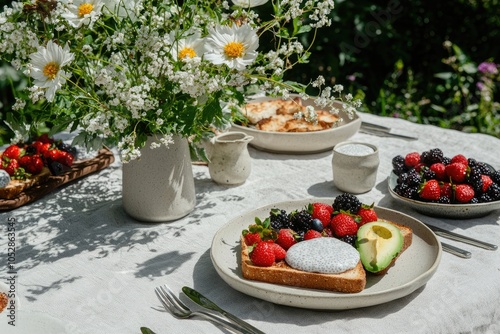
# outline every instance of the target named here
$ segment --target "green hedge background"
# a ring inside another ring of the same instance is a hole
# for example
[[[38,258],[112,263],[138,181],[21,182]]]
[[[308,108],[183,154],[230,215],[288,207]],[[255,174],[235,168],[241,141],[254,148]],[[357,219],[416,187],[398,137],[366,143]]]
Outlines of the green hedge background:
[[[500,0],[480,0],[398,1],[337,0],[332,16],[333,26],[324,29],[317,35],[309,63],[301,65],[288,73],[288,78],[305,83],[321,73],[330,84],[342,84],[348,91],[365,102],[361,111],[393,117],[399,117],[420,123],[433,124],[462,131],[486,133],[500,138],[500,123],[498,91],[500,83],[497,65],[497,73],[483,73],[477,69],[482,62],[500,63],[499,55],[500,41]],[[4,120],[11,109],[13,98],[26,84],[24,78],[4,63],[0,63],[0,119]],[[9,129],[2,125],[0,129],[0,144],[7,143],[11,135]],[[309,43],[314,36],[305,34],[303,38],[305,44]],[[11,1],[0,0],[1,8]],[[267,10],[264,5],[260,10]]]

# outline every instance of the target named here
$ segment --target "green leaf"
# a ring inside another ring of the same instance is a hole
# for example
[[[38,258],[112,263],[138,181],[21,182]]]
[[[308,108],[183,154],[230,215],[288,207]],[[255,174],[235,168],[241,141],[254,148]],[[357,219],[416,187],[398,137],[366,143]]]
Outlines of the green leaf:
[[[436,73],[434,76],[434,77],[446,80],[450,79],[453,75],[453,73],[449,72],[442,72],[440,73]]]
[[[141,327],[140,329],[142,334],[155,334],[155,332],[154,332],[150,329],[146,327]]]

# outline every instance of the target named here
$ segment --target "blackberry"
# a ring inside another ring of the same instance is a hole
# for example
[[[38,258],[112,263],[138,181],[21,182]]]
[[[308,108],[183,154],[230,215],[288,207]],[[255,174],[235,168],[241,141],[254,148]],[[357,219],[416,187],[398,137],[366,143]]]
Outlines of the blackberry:
[[[423,179],[428,180],[435,179],[436,177],[436,173],[429,168],[427,167],[425,167],[421,169],[421,174]]]
[[[340,238],[339,240],[343,241],[355,247],[355,244],[357,237],[356,235],[347,235],[345,236]]]
[[[433,163],[442,162],[443,157],[443,153],[441,149],[437,148],[435,148],[428,151],[423,152],[421,156],[421,158],[422,162],[428,165],[432,165]]]
[[[479,199],[477,197],[473,197],[470,201],[469,203],[474,204],[475,204],[479,203]]]
[[[404,162],[404,157],[400,155],[396,155],[392,160],[392,164],[393,170],[396,175],[400,175],[406,171],[407,169],[407,168]]]
[[[480,203],[484,203],[491,202],[492,201],[491,197],[486,193],[484,193],[479,197],[479,201]]]
[[[312,224],[312,215],[306,210],[302,210],[300,211],[295,211],[290,214],[290,216],[291,228],[301,236],[308,230],[309,230]]]
[[[403,173],[398,176],[397,183],[400,184],[407,184],[407,182],[409,174],[405,172],[406,173]]]
[[[478,162],[477,167],[481,174],[491,176],[494,171],[490,166],[482,162]]]
[[[422,182],[422,177],[419,173],[415,172],[411,173],[410,173],[407,180],[407,184],[410,186],[417,186],[421,184]]]
[[[451,158],[447,157],[443,157],[441,162],[445,165],[449,165],[451,162]]]
[[[407,190],[410,187],[407,184],[403,183],[396,185],[396,188],[395,186],[394,190],[398,195],[403,196],[404,196],[404,194]]]
[[[490,185],[490,186],[487,193],[493,201],[495,201],[500,200],[500,185],[495,183],[494,183]]]
[[[416,187],[408,187],[402,195],[403,197],[411,199],[418,199],[418,188]]]
[[[271,209],[269,217],[270,217],[270,222],[273,229],[279,230],[283,228],[290,228],[291,226],[290,220],[288,215],[286,211],[285,210],[275,209]]]
[[[468,182],[472,187],[473,188],[475,193],[477,194],[482,193],[483,183],[483,182],[480,171],[477,169],[472,169],[468,177]]]
[[[493,172],[490,176],[493,182],[499,184],[500,184],[500,170],[495,170],[497,171]]]
[[[28,155],[35,155],[37,152],[37,148],[32,145],[28,145],[25,150],[25,153]]]
[[[445,196],[441,196],[438,200],[437,203],[444,204],[451,204],[451,199],[449,197]]]
[[[362,204],[356,196],[348,193],[344,193],[336,197],[333,204],[332,205],[335,211],[349,211],[353,214],[357,214],[357,213],[361,207]]]

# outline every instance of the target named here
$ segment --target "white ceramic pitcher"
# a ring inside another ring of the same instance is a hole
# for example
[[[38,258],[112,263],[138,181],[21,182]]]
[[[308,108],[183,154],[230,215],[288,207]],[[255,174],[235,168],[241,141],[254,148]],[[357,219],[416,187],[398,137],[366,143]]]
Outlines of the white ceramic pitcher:
[[[251,170],[251,158],[248,151],[248,143],[254,138],[242,132],[226,132],[214,137],[210,142],[208,149],[206,150],[209,161],[208,165],[210,176],[216,183],[230,185],[235,185],[244,183],[250,174]]]

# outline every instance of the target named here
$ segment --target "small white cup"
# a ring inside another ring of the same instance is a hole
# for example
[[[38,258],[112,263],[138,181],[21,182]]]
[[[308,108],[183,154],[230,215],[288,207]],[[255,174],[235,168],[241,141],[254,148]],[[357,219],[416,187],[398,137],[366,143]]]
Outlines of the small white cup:
[[[379,157],[378,148],[374,145],[366,143],[356,142],[343,142],[336,145],[333,149],[332,167],[333,173],[333,181],[335,186],[342,191],[354,194],[358,194],[368,192],[375,186],[377,173],[379,164]]]

